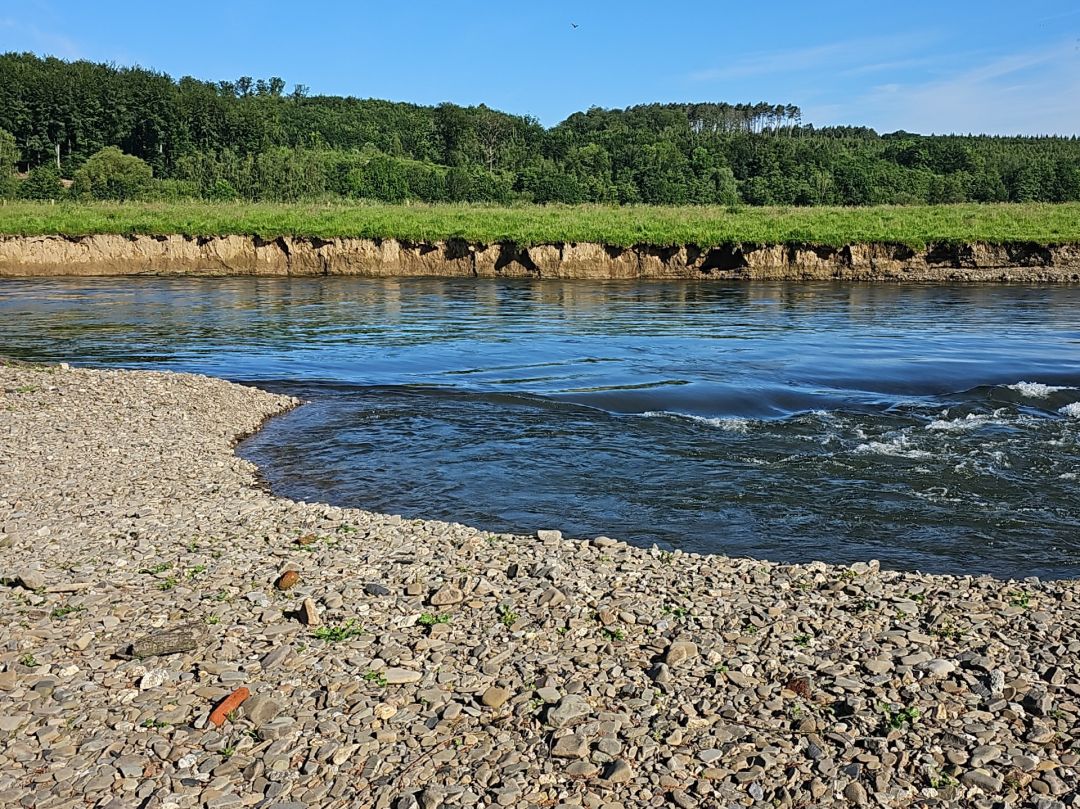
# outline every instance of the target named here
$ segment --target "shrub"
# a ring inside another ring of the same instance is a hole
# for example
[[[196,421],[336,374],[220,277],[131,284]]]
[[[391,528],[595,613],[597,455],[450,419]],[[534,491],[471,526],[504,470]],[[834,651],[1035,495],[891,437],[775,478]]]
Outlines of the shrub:
[[[26,180],[22,181],[19,188],[19,194],[23,199],[36,200],[58,200],[64,197],[66,192],[61,183],[59,172],[53,164],[46,164],[33,169]]]
[[[152,168],[139,158],[126,154],[114,147],[106,147],[93,155],[74,173],[74,191],[77,197],[107,200],[131,200],[142,196],[148,191],[152,178]]]

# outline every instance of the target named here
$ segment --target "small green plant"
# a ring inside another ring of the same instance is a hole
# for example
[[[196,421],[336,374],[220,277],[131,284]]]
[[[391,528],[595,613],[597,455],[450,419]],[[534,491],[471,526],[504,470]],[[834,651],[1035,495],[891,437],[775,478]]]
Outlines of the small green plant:
[[[200,564],[189,569],[187,575],[189,579],[194,579],[203,573],[208,569],[208,566],[204,564]]]
[[[229,759],[235,754],[236,750],[235,746],[229,745],[220,750],[222,754],[225,759]]]
[[[666,605],[663,609],[664,614],[668,614],[680,619],[691,615],[691,610],[688,608],[679,606],[673,607],[670,605]]]
[[[927,597],[925,593],[908,592],[906,595],[907,598],[915,603],[922,604],[926,602]]]
[[[569,631],[568,627],[562,626],[564,627],[559,627],[555,630],[558,635],[563,636],[567,635]]]
[[[451,622],[452,616],[449,614],[434,614],[429,612],[425,612],[418,618],[417,623],[422,626],[429,627],[439,624],[447,624]]]
[[[226,602],[231,601],[232,597],[227,591],[221,590],[214,596],[214,600],[221,602]]]
[[[173,589],[177,585],[178,581],[175,576],[169,576],[158,584],[158,590],[167,591]]]
[[[219,616],[215,615],[208,615],[205,622],[209,625],[219,625],[221,620]]]
[[[66,605],[55,609],[51,613],[51,617],[56,618],[63,618],[70,615],[85,611],[87,607],[80,605]]]
[[[793,642],[797,645],[804,648],[808,647],[813,636],[803,633],[797,635],[793,638]]]
[[[143,568],[138,571],[141,573],[155,575],[171,569],[173,563],[167,562],[163,562],[147,568]]]
[[[359,530],[357,527],[346,523],[342,523],[336,530],[338,533],[345,534],[350,534],[358,532]]]
[[[1022,608],[1028,608],[1031,604],[1031,595],[1025,591],[1017,591],[1011,594],[1010,602],[1010,606]]]
[[[197,540],[193,539],[188,542],[187,549],[188,553],[193,553],[197,552],[199,548],[199,544]]]
[[[910,726],[915,724],[921,714],[918,708],[910,706],[895,709],[891,706],[886,704],[881,704],[879,709],[883,717],[883,722],[886,727],[895,730],[899,730],[904,729],[905,725]]]
[[[929,774],[929,783],[932,788],[939,790],[957,786],[958,782],[954,777],[946,773],[935,770]]]
[[[618,628],[602,627],[601,630],[601,635],[610,641],[623,641],[625,638],[625,634],[622,629]]]
[[[952,617],[947,617],[932,629],[932,633],[938,637],[947,640],[959,641],[966,633],[956,623]]]
[[[364,680],[375,684],[380,687],[384,687],[388,685],[388,681],[381,671],[369,670],[362,676]]]
[[[499,610],[500,620],[503,625],[510,628],[520,617],[520,615],[509,607],[501,607]]]
[[[317,627],[313,634],[317,639],[329,642],[341,642],[359,636],[362,632],[362,628],[355,619],[351,619],[346,622],[337,626],[325,625]]]
[[[36,659],[33,654],[25,654],[18,660],[22,665],[31,668],[35,668],[41,665]]]
[[[674,554],[672,551],[668,551],[664,550],[659,552],[659,559],[661,563],[665,565],[669,565],[673,564],[674,560]]]
[[[142,727],[149,729],[161,729],[169,727],[168,723],[155,719],[146,719],[141,724]]]
[[[19,394],[24,394],[35,393],[41,390],[41,388],[37,386],[33,385],[26,385],[15,388],[15,392]]]

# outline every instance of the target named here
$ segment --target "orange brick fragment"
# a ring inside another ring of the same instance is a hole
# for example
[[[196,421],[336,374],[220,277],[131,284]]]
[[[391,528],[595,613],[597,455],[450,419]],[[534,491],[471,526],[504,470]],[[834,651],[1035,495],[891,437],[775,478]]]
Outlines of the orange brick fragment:
[[[219,703],[210,714],[209,721],[217,727],[221,726],[232,712],[236,710],[242,703],[250,697],[250,690],[246,687],[240,687]]]

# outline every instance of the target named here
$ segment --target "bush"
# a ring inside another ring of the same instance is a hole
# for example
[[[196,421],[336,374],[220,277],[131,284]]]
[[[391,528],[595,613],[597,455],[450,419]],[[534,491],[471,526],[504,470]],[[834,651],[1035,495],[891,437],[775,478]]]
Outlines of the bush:
[[[64,197],[67,193],[61,182],[59,172],[53,164],[46,164],[33,169],[26,180],[22,181],[19,188],[19,196],[24,199],[33,200],[58,200]]]
[[[142,196],[144,199],[158,201],[193,201],[200,199],[200,190],[197,183],[187,180],[163,179],[154,179]]]
[[[93,155],[74,173],[74,192],[77,197],[88,199],[113,200],[129,200],[138,198],[148,192],[152,178],[152,168],[140,158],[125,154],[116,147],[106,147]]]

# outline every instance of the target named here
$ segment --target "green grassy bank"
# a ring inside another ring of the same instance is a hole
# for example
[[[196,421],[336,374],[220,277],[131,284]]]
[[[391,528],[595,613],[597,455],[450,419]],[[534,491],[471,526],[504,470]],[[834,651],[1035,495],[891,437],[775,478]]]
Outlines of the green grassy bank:
[[[10,202],[0,207],[0,235],[182,234],[194,236],[230,235],[395,238],[417,242],[459,238],[478,243],[512,242],[522,246],[564,242],[596,242],[615,246],[692,244],[705,247],[734,242],[844,244],[872,242],[902,243],[917,248],[933,242],[1030,242],[1042,244],[1080,243],[1080,203],[923,206],[852,208],[779,208],[547,206],[499,207],[460,205],[171,203],[61,204]]]

